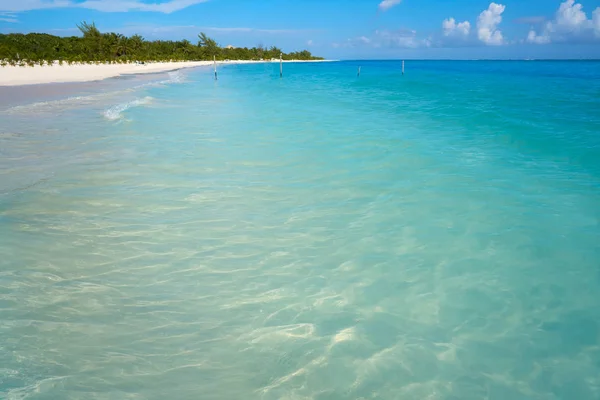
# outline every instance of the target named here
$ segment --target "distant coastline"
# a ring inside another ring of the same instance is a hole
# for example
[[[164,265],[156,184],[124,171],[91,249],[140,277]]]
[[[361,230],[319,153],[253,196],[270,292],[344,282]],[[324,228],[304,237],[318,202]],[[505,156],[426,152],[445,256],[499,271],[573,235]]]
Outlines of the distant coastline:
[[[225,63],[311,61],[322,61],[323,58],[313,56],[309,50],[296,51],[287,53],[275,46],[265,47],[261,45],[251,48],[244,47],[222,46],[202,32],[198,34],[198,43],[194,44],[187,40],[172,41],[158,40],[150,41],[137,34],[129,37],[113,32],[101,33],[94,23],[89,24],[84,21],[77,26],[83,36],[60,37],[42,33],[16,34],[0,34],[0,86],[13,86],[45,83],[94,81],[122,75],[155,73],[193,67],[207,66],[214,62]]]
[[[9,65],[0,67],[0,86],[15,86],[39,84],[96,81],[125,75],[146,74],[165,72],[188,68],[213,66],[213,61],[192,61],[131,63],[116,64],[110,63],[77,63],[67,64],[56,61],[54,63],[30,66],[15,66]],[[250,60],[229,60],[227,61],[217,61],[217,65],[232,64],[245,64],[279,62],[279,60],[254,61]],[[325,62],[329,60],[283,60],[284,63],[299,62]]]

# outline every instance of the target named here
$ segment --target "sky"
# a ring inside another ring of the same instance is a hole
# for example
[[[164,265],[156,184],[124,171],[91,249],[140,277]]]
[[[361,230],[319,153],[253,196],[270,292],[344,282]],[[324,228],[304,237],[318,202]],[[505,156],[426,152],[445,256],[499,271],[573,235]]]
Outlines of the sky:
[[[0,0],[0,33],[14,33],[43,32],[63,36],[79,35],[76,25],[82,21],[95,22],[100,30],[118,32],[126,35],[139,34],[148,39],[187,39],[196,44],[198,32],[205,32],[220,44],[238,46],[276,45],[286,51],[308,49],[314,54],[333,59],[473,59],[578,58],[600,58],[600,0],[500,0],[496,3],[484,0]]]

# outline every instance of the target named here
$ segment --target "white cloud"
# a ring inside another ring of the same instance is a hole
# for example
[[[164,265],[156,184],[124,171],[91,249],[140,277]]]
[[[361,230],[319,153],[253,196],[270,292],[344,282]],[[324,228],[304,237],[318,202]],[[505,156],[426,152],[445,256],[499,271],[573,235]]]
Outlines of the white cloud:
[[[4,22],[15,23],[19,22],[14,13],[8,12],[0,12],[0,21]]]
[[[567,0],[560,4],[559,8],[556,13],[554,20],[547,22],[539,34],[533,29],[528,33],[527,42],[537,44],[545,44],[553,42],[569,42],[588,41],[600,38],[600,7],[596,8],[592,14],[592,18],[588,19],[587,15],[583,10],[583,6],[579,3],[575,3],[575,0]]]
[[[313,46],[314,44],[313,40],[308,40],[306,43],[307,46]]]
[[[583,6],[579,3],[575,3],[575,0],[567,0],[561,4],[558,11],[557,11],[555,24],[564,27],[568,29],[576,29],[580,27],[587,19],[586,14],[582,11]]]
[[[417,32],[413,30],[406,30],[402,29],[394,31],[383,30],[375,32],[375,40],[376,44],[391,47],[409,48],[430,47],[432,42],[428,39],[421,39],[417,38]]]
[[[461,36],[468,36],[470,32],[471,24],[467,21],[456,23],[455,18],[450,18],[443,21],[442,26],[444,36],[452,36],[456,35]]]
[[[483,11],[479,16],[477,22],[477,32],[479,40],[488,45],[500,45],[504,44],[504,39],[501,31],[497,28],[502,20],[502,14],[505,10],[505,6],[501,4],[492,3],[489,5],[488,9]]]
[[[363,47],[380,47],[378,43],[375,42],[371,39],[365,36],[359,36],[361,37],[350,38],[343,42],[339,43],[332,43],[332,47],[336,48]]]
[[[382,0],[378,7],[380,11],[386,11],[395,6],[401,3],[402,0]]]
[[[541,44],[545,44],[550,43],[550,37],[545,35],[537,35],[535,31],[534,30],[530,30],[527,37],[526,41],[530,43]]]
[[[203,30],[207,32],[228,33],[255,33],[278,34],[290,34],[311,32],[315,32],[317,30],[289,29],[267,29],[259,28],[237,27],[206,27],[188,26],[191,28]],[[160,27],[156,29],[161,29]]]
[[[263,39],[271,41],[268,37],[274,36],[303,37],[307,35],[321,32],[318,30],[292,30],[240,27],[216,27],[192,25],[165,25],[143,24],[131,24],[117,27],[113,26],[98,25],[98,29],[102,32],[115,32],[130,36],[135,34],[139,34],[149,39],[179,40],[185,38],[195,42],[198,32],[206,32],[210,36],[214,36],[217,41],[222,40],[239,40],[239,38],[244,38],[250,41]],[[41,32],[45,32],[62,36],[74,36],[81,33],[77,28],[60,28],[62,29],[38,30]],[[252,45],[257,44],[249,42],[248,45]]]
[[[62,8],[81,8],[90,9],[103,12],[119,12],[138,11],[166,13],[167,14],[184,9],[190,6],[208,1],[209,0],[175,0],[159,3],[145,3],[139,0],[88,0],[81,2],[77,2],[73,0],[23,0],[19,1],[11,0],[0,0],[0,11],[21,12],[39,9]]]
[[[413,30],[400,29],[395,31],[385,30],[376,30],[372,36],[361,36],[349,39],[344,42],[331,43],[334,48],[362,47],[381,48],[385,47],[392,48],[414,48],[431,47],[431,39],[421,39],[417,37],[417,32]]]

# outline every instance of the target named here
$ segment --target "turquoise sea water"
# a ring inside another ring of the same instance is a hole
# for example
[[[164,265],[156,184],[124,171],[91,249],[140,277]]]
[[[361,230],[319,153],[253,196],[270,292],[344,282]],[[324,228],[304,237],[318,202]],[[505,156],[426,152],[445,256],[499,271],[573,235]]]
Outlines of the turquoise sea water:
[[[0,399],[600,399],[600,62],[407,62],[404,78],[398,62],[286,64],[282,80],[276,64],[221,67],[218,83],[207,68],[141,78],[118,79],[79,87],[47,86],[37,100],[13,99],[4,88],[0,122]]]

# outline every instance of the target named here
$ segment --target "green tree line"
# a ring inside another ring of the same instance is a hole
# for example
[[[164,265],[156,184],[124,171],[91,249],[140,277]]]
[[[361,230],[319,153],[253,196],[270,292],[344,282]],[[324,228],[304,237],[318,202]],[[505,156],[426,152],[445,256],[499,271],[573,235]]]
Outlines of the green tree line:
[[[267,48],[261,46],[250,48],[226,48],[219,46],[217,42],[203,33],[199,33],[197,45],[187,40],[174,41],[164,40],[148,41],[138,34],[129,37],[116,33],[103,33],[92,23],[83,22],[78,27],[83,36],[60,37],[42,33],[16,34],[0,34],[0,63],[14,65],[50,63],[57,60],[61,63],[88,62],[101,62],[122,63],[134,61],[188,61],[211,60],[215,57],[219,60],[256,60],[278,58],[282,55],[285,60],[312,60],[323,59],[313,56],[308,50],[286,53],[274,46]]]

